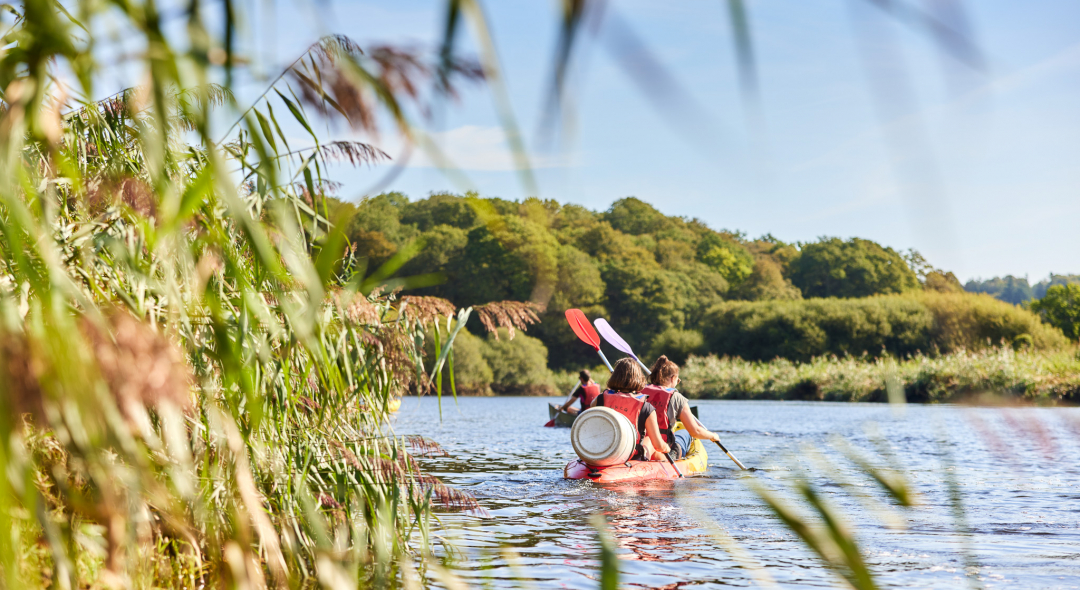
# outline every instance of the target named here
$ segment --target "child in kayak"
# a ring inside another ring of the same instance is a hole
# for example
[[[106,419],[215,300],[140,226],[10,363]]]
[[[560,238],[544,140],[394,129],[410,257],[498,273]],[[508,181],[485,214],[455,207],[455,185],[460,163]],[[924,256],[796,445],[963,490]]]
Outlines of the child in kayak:
[[[579,374],[579,385],[563,405],[557,410],[559,411],[574,415],[591,407],[592,403],[601,392],[598,384],[591,379],[591,373],[587,370],[582,370]],[[575,400],[580,400],[580,409],[572,406]]]
[[[675,389],[680,381],[678,365],[668,359],[665,355],[661,355],[651,368],[650,383],[642,391],[650,405],[656,409],[658,427],[664,439],[672,447],[668,455],[674,460],[678,460],[686,456],[693,438],[719,442],[719,436],[700,425],[691,412],[687,399]],[[671,432],[676,421],[681,421],[685,429],[677,432]],[[664,459],[662,453],[653,453],[652,459]]]
[[[612,373],[607,383],[607,389],[593,400],[592,407],[607,407],[627,417],[637,430],[637,442],[631,460],[646,460],[655,456],[663,460],[663,455],[672,451],[662,437],[653,405],[636,395],[647,385],[644,373],[632,359],[622,358],[614,364]]]

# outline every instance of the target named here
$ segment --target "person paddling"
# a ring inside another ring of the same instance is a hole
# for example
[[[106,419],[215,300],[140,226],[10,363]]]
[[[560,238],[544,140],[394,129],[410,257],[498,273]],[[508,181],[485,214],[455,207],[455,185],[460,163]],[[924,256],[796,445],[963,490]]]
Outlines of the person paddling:
[[[679,366],[662,354],[655,362],[651,369],[650,384],[642,389],[647,401],[656,410],[658,427],[665,441],[671,448],[669,455],[674,461],[686,456],[693,438],[719,442],[719,436],[700,425],[691,412],[689,402],[676,388],[679,382]],[[685,429],[677,432],[672,432],[676,421],[681,421]],[[660,453],[653,453],[652,459],[664,459]]]
[[[654,457],[664,459],[663,454],[671,452],[671,447],[664,441],[660,431],[654,406],[637,395],[647,384],[644,374],[634,360],[625,357],[615,363],[605,391],[596,397],[591,407],[606,407],[625,416],[635,428],[637,432],[635,450],[631,460],[647,460]]]
[[[580,384],[558,411],[574,415],[591,407],[592,403],[601,392],[599,385],[592,380],[590,372],[586,370],[579,371],[579,380]],[[575,400],[580,400],[580,408],[572,407]]]

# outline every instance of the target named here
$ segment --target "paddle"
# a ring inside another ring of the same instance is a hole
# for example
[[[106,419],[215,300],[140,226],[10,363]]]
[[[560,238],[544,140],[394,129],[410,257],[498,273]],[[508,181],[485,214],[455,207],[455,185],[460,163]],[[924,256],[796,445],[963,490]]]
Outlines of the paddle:
[[[675,462],[670,455],[665,453],[664,455],[665,457],[674,469],[680,478],[684,478],[684,475],[678,467]]]
[[[577,337],[590,346],[597,352],[607,368],[612,371],[612,367],[600,349],[600,337],[593,328],[582,311],[578,309],[569,309],[564,313],[567,321]]]
[[[733,460],[737,466],[738,466],[743,470],[747,470],[751,471],[756,469],[749,469],[745,466],[730,452],[718,441],[714,441],[726,455]]]
[[[597,318],[594,322],[596,328],[600,335],[611,345],[615,348],[635,359],[647,374],[651,375],[651,371],[637,356],[633,351],[630,345],[622,338],[621,338],[604,318]]]
[[[556,420],[561,413],[564,413],[564,409],[560,405],[559,410],[553,418],[543,425],[546,427],[554,427]],[[568,398],[574,394],[580,386],[580,382],[578,382],[571,391],[568,395]]]

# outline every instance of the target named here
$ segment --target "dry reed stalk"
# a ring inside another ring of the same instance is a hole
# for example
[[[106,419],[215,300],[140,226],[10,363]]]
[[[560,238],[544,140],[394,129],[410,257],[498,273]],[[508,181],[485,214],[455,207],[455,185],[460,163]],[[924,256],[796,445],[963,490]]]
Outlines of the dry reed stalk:
[[[409,444],[414,454],[418,456],[425,457],[448,456],[448,453],[435,441],[419,435],[409,435],[405,437],[406,444]]]
[[[541,306],[533,302],[501,301],[488,303],[474,307],[485,329],[495,334],[496,339],[498,339],[497,328],[502,327],[507,328],[510,340],[515,336],[515,328],[526,331],[528,325],[540,323],[537,313],[544,310]]]
[[[166,403],[184,411],[191,406],[192,376],[181,351],[171,340],[126,312],[116,310],[107,318],[109,333],[105,333],[94,322],[84,319],[80,326],[89,344],[101,375],[115,398],[118,406],[129,420],[134,420],[143,407],[158,407]]]
[[[456,312],[456,307],[450,302],[442,298],[427,296],[406,296],[401,298],[401,302],[398,309],[400,314],[410,318],[423,325],[451,316]]]
[[[39,381],[46,370],[41,361],[32,354],[29,339],[23,334],[6,334],[0,340],[0,361],[5,385],[2,389],[8,396],[7,407],[18,416],[29,416],[33,422],[39,426],[46,424],[46,417],[43,396]]]
[[[371,325],[378,326],[381,322],[381,314],[379,308],[366,297],[359,294],[354,294],[350,300],[346,301],[339,292],[334,294],[333,298],[341,310],[341,316],[354,325]]]

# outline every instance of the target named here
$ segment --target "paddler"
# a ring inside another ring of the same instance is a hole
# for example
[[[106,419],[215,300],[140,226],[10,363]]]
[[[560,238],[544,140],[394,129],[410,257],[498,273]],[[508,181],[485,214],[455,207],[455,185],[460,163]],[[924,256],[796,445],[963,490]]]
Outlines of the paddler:
[[[630,456],[632,460],[647,460],[653,456],[663,461],[663,454],[671,452],[669,445],[663,440],[654,406],[637,394],[647,385],[645,375],[635,361],[624,357],[615,363],[605,391],[595,398],[591,407],[606,407],[625,416],[636,429],[637,437],[634,454]]]
[[[665,355],[661,355],[652,366],[649,385],[645,386],[642,391],[650,405],[656,409],[658,427],[665,441],[671,448],[669,455],[674,461],[686,456],[693,438],[719,442],[719,436],[700,425],[691,412],[689,402],[676,388],[680,382],[678,365],[668,359]],[[676,421],[681,421],[685,429],[677,432],[672,431]],[[664,459],[661,453],[653,453],[652,459]]]
[[[590,372],[586,370],[579,371],[579,385],[563,405],[557,410],[573,415],[591,407],[592,403],[601,392],[599,385],[592,380]],[[572,407],[575,400],[580,400],[580,408]]]

